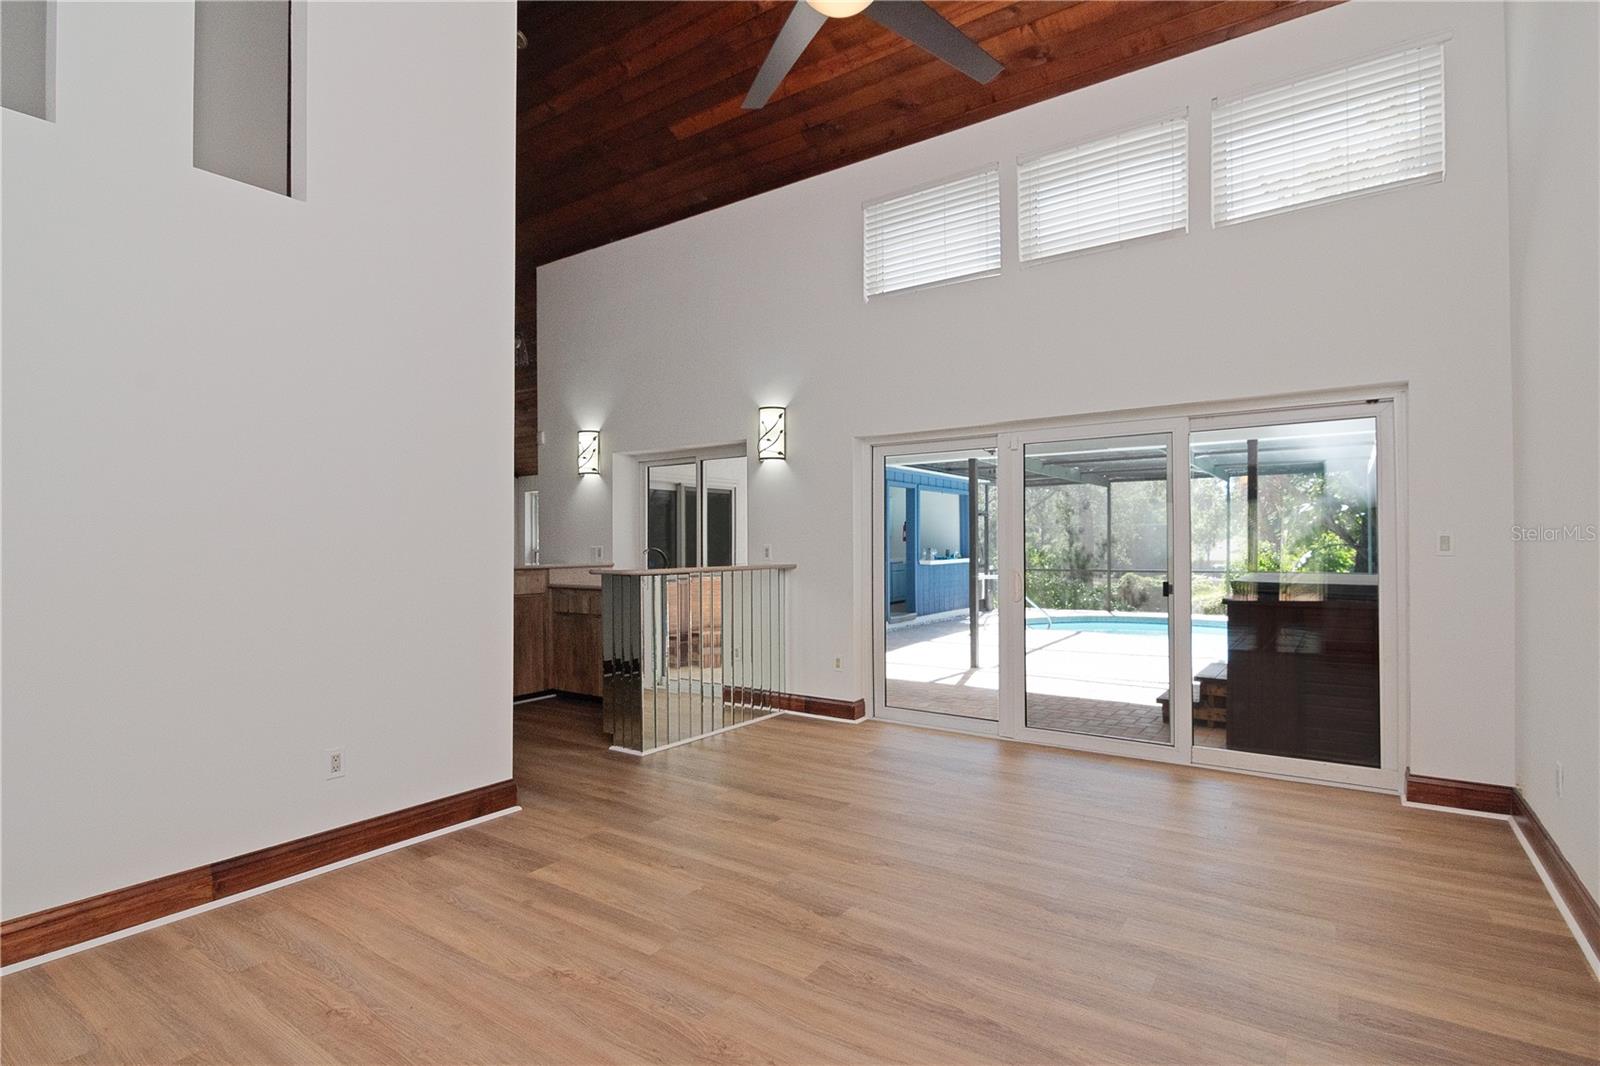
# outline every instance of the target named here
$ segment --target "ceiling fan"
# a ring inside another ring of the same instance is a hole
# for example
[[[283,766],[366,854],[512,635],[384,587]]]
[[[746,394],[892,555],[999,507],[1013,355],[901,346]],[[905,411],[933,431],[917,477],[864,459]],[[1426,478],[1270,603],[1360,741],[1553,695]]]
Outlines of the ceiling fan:
[[[758,72],[742,106],[749,111],[763,107],[805,49],[829,18],[848,18],[863,13],[883,27],[890,29],[978,82],[987,83],[1003,70],[1002,65],[921,0],[798,0]]]

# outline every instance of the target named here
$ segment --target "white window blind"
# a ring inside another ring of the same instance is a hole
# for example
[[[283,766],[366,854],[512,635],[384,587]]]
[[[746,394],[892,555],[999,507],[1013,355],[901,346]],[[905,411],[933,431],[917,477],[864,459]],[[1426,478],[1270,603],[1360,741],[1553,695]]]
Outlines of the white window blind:
[[[864,209],[864,276],[866,297],[998,273],[1001,267],[1001,236],[998,165],[984,171],[867,204]]]
[[[1020,254],[1024,263],[1187,228],[1187,119],[1180,116],[1018,162],[1018,184]]]
[[[1404,183],[1441,179],[1444,172],[1443,45],[1431,43],[1237,98],[1213,101],[1213,222],[1219,225]]]

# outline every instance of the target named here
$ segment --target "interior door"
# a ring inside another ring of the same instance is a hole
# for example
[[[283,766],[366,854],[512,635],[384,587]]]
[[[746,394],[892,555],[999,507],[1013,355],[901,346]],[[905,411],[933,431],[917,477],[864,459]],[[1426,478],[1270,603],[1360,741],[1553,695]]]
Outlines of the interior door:
[[[1020,739],[1174,761],[1187,761],[1190,738],[1187,684],[1190,633],[1177,620],[1187,619],[1186,568],[1174,564],[1186,555],[1185,528],[1173,519],[1186,499],[1184,479],[1175,477],[1175,451],[1184,434],[1181,420],[1154,420],[1082,426],[1014,435],[1003,443],[1010,466],[1007,541],[1014,549],[1006,627],[1008,712],[1002,732]]]

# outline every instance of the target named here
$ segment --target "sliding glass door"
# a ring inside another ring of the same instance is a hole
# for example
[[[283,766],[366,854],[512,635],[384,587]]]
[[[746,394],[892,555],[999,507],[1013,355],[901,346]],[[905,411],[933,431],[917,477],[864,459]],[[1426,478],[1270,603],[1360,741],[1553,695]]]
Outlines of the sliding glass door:
[[[1007,664],[1002,735],[1039,742],[1167,760],[1188,758],[1188,700],[1172,698],[1175,678],[1185,676],[1187,645],[1174,630],[1173,619],[1184,617],[1173,565],[1183,528],[1174,518],[1185,487],[1174,476],[1174,455],[1185,430],[1183,421],[1166,419],[1091,425],[1010,435],[1000,441],[1004,471],[1021,490],[1008,496],[1005,569],[1012,574],[1002,636]]]
[[[996,610],[998,473],[994,438],[917,445],[914,450],[880,449],[875,456],[874,493],[881,522],[875,526],[875,686],[878,713],[901,720],[992,732],[1000,717],[999,625]]]
[[[1387,485],[1388,411],[1366,405],[1297,412],[1276,419],[1248,416],[1195,421],[1189,439],[1195,680],[1192,689],[1195,762],[1365,784],[1390,785],[1395,775],[1397,740],[1390,710],[1394,703],[1390,628],[1383,620],[1392,610],[1384,548],[1390,523],[1378,504]]]
[[[654,569],[706,566],[741,565],[746,563],[744,511],[746,507],[747,460],[743,454],[730,452],[645,463],[644,538],[647,566]]]
[[[1129,420],[874,449],[875,713],[885,717],[1074,748],[1385,788],[1398,787],[1400,675],[1393,538],[1392,404],[1375,402],[1239,415]]]
[[[697,567],[700,561],[698,532],[700,513],[698,491],[699,464],[691,460],[684,462],[655,464],[647,468],[646,502],[647,566],[651,568]]]
[[[1023,446],[1023,707],[1024,728],[1171,746],[1173,738],[1170,705],[1173,650],[1171,635],[1171,437],[1170,433],[1030,442]]]

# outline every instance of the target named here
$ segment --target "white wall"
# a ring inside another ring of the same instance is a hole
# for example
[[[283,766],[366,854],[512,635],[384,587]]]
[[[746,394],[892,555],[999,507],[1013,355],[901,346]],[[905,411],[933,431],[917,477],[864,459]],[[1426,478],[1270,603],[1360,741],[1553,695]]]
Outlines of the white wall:
[[[859,620],[870,590],[865,574],[866,487],[856,463],[859,437],[1399,381],[1409,386],[1411,665],[1410,766],[1419,773],[1506,784],[1513,780],[1510,364],[1508,356],[1504,13],[1498,5],[1349,5],[1331,9],[540,268],[539,279],[540,424],[550,441],[540,475],[548,556],[574,555],[613,538],[609,453],[666,449],[701,440],[751,439],[759,403],[789,406],[789,459],[752,468],[751,541],[792,562],[793,691],[852,699],[868,691]],[[1213,230],[1207,220],[1210,98],[1328,66],[1442,31],[1453,35],[1447,48],[1448,180]],[[1136,123],[1184,104],[1191,109],[1191,233],[1021,271],[1014,260],[1016,156]],[[864,302],[860,290],[862,201],[1000,160],[1009,258],[1001,277]],[[607,476],[580,479],[570,472],[576,429],[604,427]],[[1455,534],[1454,557],[1431,554],[1437,530]]]
[[[1592,4],[1527,3],[1508,8],[1511,293],[1515,447],[1515,519],[1518,527],[1558,531],[1549,541],[1536,533],[1516,542],[1517,785],[1593,894],[1600,897],[1600,544],[1591,537],[1600,517],[1600,175],[1600,9]],[[1557,793],[1556,763],[1564,768],[1564,787]]]
[[[192,168],[192,4],[60,4],[56,122],[3,115],[4,474],[3,915],[14,916],[510,777],[510,614],[503,488],[511,473],[514,14],[512,5],[313,4],[308,17],[308,181],[303,203]],[[346,749],[347,777],[325,781],[324,748]]]

